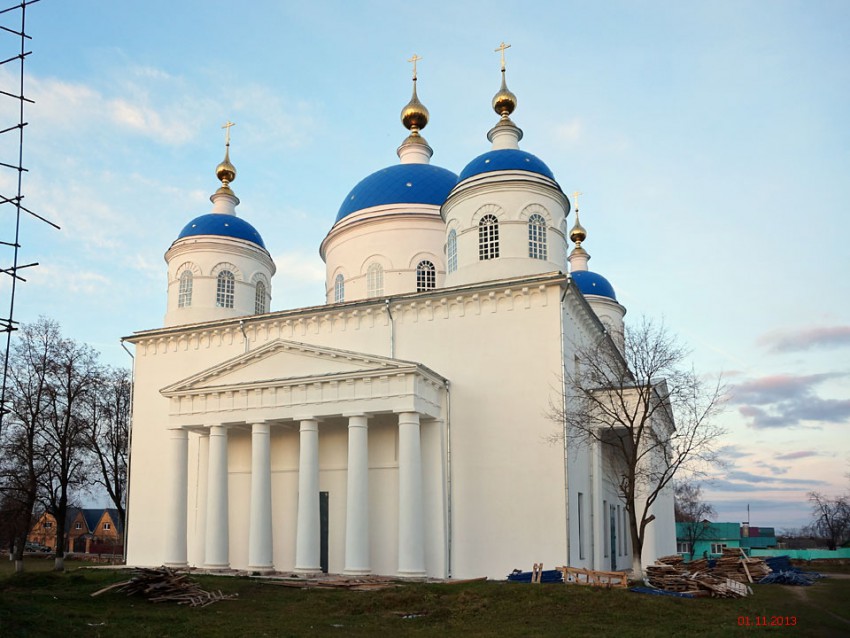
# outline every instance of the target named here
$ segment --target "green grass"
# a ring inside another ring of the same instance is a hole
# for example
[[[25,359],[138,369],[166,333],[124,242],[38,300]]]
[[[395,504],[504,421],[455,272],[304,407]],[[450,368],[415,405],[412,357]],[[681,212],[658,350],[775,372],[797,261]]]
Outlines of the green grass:
[[[69,563],[66,573],[51,572],[52,562],[35,558],[27,563],[27,573],[15,575],[10,564],[0,563],[0,636],[77,636],[117,638],[179,636],[387,636],[558,636],[587,634],[597,636],[733,636],[769,632],[815,636],[847,635],[850,631],[847,603],[850,598],[850,578],[830,577],[811,587],[755,586],[754,596],[744,599],[678,599],[575,586],[515,584],[496,582],[461,584],[410,584],[382,591],[304,590],[277,586],[246,578],[197,576],[202,587],[240,595],[237,600],[222,601],[198,610],[167,603],[153,604],[143,599],[109,591],[94,599],[89,594],[109,584],[129,578],[128,571],[79,569],[78,563]],[[760,627],[757,618],[796,617],[796,627]],[[750,618],[751,627],[738,627],[738,617]]]

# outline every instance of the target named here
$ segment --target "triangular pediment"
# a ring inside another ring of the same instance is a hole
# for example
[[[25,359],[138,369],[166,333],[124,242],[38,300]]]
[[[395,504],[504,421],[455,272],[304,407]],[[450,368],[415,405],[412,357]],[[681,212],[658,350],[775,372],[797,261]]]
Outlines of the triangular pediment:
[[[349,376],[380,371],[388,373],[410,369],[415,363],[385,357],[280,339],[226,361],[162,389],[161,393],[167,396],[182,393],[250,386],[274,381],[307,382],[333,376]]]

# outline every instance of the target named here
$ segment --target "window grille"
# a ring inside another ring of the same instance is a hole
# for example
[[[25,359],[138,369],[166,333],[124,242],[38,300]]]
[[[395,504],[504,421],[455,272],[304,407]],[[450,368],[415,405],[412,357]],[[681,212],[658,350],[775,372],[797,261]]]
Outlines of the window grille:
[[[479,260],[487,260],[494,259],[499,257],[499,226],[497,218],[493,214],[488,214],[483,217],[479,223]]]
[[[547,260],[547,238],[546,221],[540,214],[534,214],[529,217],[528,224],[529,257],[534,259]]]
[[[234,308],[235,277],[231,271],[223,270],[217,275],[216,304],[217,307],[226,308]]]
[[[367,274],[367,297],[375,297],[383,295],[383,269],[381,265],[377,263],[373,263],[368,267]]]
[[[344,302],[344,278],[342,274],[338,274],[335,279],[334,286],[334,302],[339,303]]]
[[[179,282],[178,303],[178,307],[182,308],[191,306],[193,285],[193,275],[191,271],[186,270],[180,275]]]
[[[256,285],[255,296],[255,314],[263,314],[267,312],[266,299],[267,301],[266,284],[262,281],[258,281]]]
[[[434,264],[431,261],[423,260],[417,266],[416,272],[417,292],[434,289],[436,285],[435,273],[436,273]]]
[[[448,272],[453,274],[457,269],[457,233],[453,228],[449,233],[447,243],[447,260]]]

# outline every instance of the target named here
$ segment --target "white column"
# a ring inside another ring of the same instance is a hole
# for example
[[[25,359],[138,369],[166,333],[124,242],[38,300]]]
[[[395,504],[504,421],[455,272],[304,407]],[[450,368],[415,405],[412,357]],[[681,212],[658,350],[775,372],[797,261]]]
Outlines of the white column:
[[[346,519],[345,559],[344,574],[370,574],[368,483],[368,440],[367,417],[363,415],[349,416],[348,433],[348,457]]]
[[[425,576],[424,530],[422,525],[424,520],[420,431],[419,414],[412,412],[399,413],[399,477],[398,572],[400,576],[416,577]]]
[[[604,563],[604,542],[603,531],[605,527],[604,522],[604,515],[602,511],[602,443],[595,439],[591,447],[592,479],[592,498],[591,502],[592,524],[590,528],[592,543],[592,564],[594,570],[605,570]]]
[[[274,570],[273,564],[271,480],[270,455],[270,425],[266,423],[253,423],[252,428],[252,457],[250,514],[248,560],[248,570],[270,572]]]
[[[199,442],[197,476],[197,488],[195,494],[194,548],[192,554],[192,564],[201,566],[205,563],[206,517],[208,496],[207,485],[209,472],[208,468],[209,456],[209,433],[205,431],[199,435]]]
[[[166,533],[165,559],[164,565],[174,567],[182,567],[187,565],[187,515],[188,493],[188,431],[181,429],[174,429],[170,431],[169,444],[169,468],[171,475],[168,510],[165,523]]]
[[[305,419],[300,421],[300,442],[299,483],[297,519],[295,572],[321,572],[320,557],[320,530],[319,485],[318,428],[318,421],[314,419]]]
[[[227,428],[220,425],[210,426],[208,474],[208,497],[206,525],[205,567],[215,569],[225,569],[229,567],[229,539],[228,528],[229,524],[228,503],[228,471]]]

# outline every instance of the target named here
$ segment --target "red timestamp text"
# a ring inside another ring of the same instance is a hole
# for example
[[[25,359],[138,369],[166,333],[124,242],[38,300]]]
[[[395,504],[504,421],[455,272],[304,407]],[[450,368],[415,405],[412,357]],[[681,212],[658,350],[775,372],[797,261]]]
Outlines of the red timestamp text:
[[[737,622],[738,626],[755,627],[797,626],[797,616],[776,616],[737,616]]]

